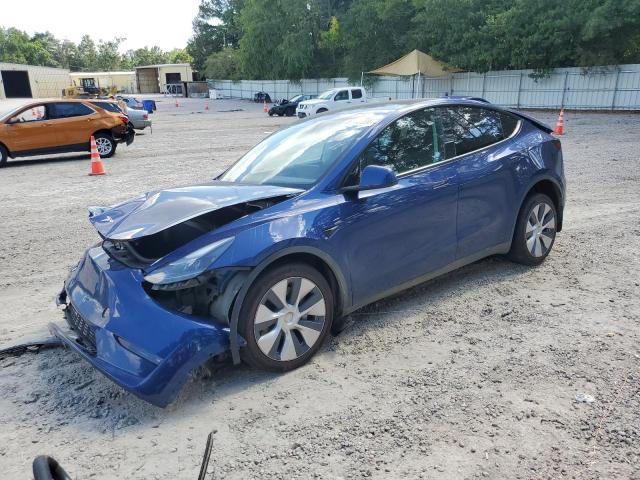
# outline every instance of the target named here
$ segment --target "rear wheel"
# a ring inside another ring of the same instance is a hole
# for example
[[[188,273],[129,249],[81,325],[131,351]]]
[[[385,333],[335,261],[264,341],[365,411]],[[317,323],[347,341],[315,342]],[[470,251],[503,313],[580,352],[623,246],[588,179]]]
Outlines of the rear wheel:
[[[96,147],[101,158],[107,158],[112,157],[115,153],[117,145],[115,141],[112,136],[105,133],[100,133],[95,136]]]
[[[537,265],[543,262],[546,257],[550,252],[555,241],[557,218],[556,208],[552,200],[546,195],[538,193],[528,197],[523,204],[518,218],[510,251],[508,255],[510,259],[518,263],[529,265]]]
[[[2,145],[0,143],[0,168],[2,168],[6,166],[8,161],[8,152],[6,148]]]
[[[293,108],[287,108],[285,112],[285,115],[289,117],[294,115],[295,111]]]
[[[240,315],[239,332],[248,343],[242,352],[243,359],[252,365],[262,369],[273,371],[286,371],[294,369],[306,363],[321,346],[330,329],[333,318],[333,294],[325,278],[315,269],[305,264],[297,263],[278,267],[265,273],[257,279],[245,299]]]

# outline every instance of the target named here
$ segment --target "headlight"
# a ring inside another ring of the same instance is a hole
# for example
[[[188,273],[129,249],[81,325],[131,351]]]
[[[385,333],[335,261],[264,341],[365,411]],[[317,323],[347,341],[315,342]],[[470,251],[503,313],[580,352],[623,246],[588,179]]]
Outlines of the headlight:
[[[234,240],[234,237],[230,237],[218,241],[197,250],[156,270],[144,277],[147,282],[154,284],[166,284],[179,282],[193,278],[201,274],[219,257],[224,253]]]

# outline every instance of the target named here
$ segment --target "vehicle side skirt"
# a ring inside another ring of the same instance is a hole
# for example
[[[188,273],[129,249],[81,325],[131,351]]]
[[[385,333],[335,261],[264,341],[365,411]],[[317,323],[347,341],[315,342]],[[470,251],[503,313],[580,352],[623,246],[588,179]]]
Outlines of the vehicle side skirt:
[[[344,316],[367,305],[433,279],[487,257],[494,255],[500,255],[508,253],[511,247],[511,242],[505,242],[460,259],[458,259],[452,263],[440,269],[428,273],[398,286],[392,288],[384,292],[368,298],[358,305],[353,305],[349,308],[345,309]]]

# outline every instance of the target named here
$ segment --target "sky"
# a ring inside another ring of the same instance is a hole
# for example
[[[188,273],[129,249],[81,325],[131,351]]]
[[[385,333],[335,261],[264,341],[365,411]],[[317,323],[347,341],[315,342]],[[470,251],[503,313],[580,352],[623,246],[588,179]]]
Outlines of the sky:
[[[66,39],[78,43],[84,34],[88,34],[95,40],[110,40],[116,37],[123,37],[127,39],[121,46],[121,51],[157,45],[162,49],[184,48],[192,33],[192,20],[197,14],[200,0],[180,0],[173,2],[162,0],[130,0],[126,2],[68,2],[56,0],[0,0],[0,26],[17,28],[31,34],[48,30],[61,40]]]

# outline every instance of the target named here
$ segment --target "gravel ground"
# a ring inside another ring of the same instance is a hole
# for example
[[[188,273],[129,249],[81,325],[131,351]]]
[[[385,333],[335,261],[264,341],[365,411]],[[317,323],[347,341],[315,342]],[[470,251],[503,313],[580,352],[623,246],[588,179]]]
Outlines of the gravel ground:
[[[564,228],[549,258],[539,268],[526,268],[499,258],[489,258],[354,313],[351,327],[330,340],[309,365],[282,376],[228,365],[213,373],[199,374],[167,409],[158,409],[121,390],[68,351],[58,349],[0,361],[0,465],[4,478],[29,478],[32,457],[47,453],[56,457],[75,479],[196,479],[207,433],[215,431],[209,478],[423,478],[452,479],[489,478],[640,478],[640,301],[640,115],[567,112],[563,145],[569,186]],[[166,99],[153,116],[154,130],[138,136],[132,146],[120,148],[116,157],[105,161],[108,176],[90,178],[88,155],[13,161],[0,174],[1,209],[0,214],[0,345],[44,331],[47,322],[63,318],[52,302],[69,268],[98,237],[86,218],[86,206],[112,204],[147,190],[206,181],[270,132],[294,119],[267,117],[256,104],[226,100],[212,102],[210,112],[204,112],[204,101],[186,100],[177,108]],[[538,118],[553,124],[555,113],[533,112]],[[579,392],[593,396],[591,404],[575,401]]]

